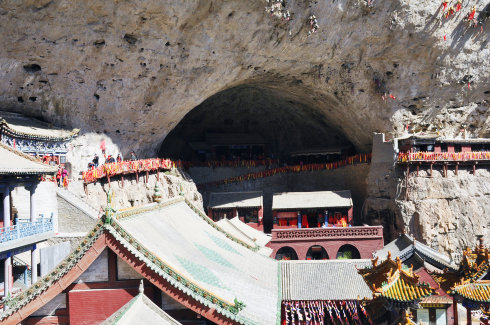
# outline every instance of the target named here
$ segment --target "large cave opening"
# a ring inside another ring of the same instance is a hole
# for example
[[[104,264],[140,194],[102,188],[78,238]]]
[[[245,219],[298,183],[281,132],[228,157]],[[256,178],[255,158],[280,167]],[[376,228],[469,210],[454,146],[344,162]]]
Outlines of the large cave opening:
[[[196,160],[200,161],[213,159],[218,160],[249,159],[261,156],[288,161],[295,152],[322,149],[342,149],[344,153],[353,154],[354,146],[332,121],[328,120],[320,111],[311,107],[289,94],[285,94],[276,89],[246,85],[236,87],[220,92],[209,98],[188,113],[176,127],[168,135],[161,146],[160,155],[187,161]]]
[[[297,165],[324,164],[341,160],[356,154],[356,148],[344,132],[346,127],[341,119],[329,117],[327,108],[322,110],[321,104],[314,106],[307,100],[308,94],[294,94],[273,86],[241,85],[220,92],[210,97],[189,112],[167,136],[161,146],[159,152],[160,156],[184,161],[189,174],[198,185],[206,207],[211,192],[221,192],[262,191],[264,204],[264,221],[265,229],[269,229],[272,222],[271,208],[272,192],[343,190],[350,190],[354,203],[354,211],[358,225],[360,221],[360,213],[366,190],[367,165],[349,166],[333,170],[307,171],[303,173],[285,173],[253,180],[247,180],[225,184],[218,181],[246,174],[285,166]],[[244,161],[257,160],[269,159],[273,163],[246,165]]]

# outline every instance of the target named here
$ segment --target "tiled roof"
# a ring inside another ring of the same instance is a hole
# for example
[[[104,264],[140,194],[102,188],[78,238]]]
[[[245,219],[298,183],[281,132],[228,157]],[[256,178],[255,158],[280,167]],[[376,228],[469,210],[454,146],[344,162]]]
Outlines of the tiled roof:
[[[490,270],[490,254],[487,248],[484,247],[482,242],[473,250],[468,248],[463,252],[463,256],[460,264],[458,270],[446,270],[443,272],[433,272],[431,275],[445,292],[450,293],[458,285],[462,283],[475,282],[485,277],[485,276]]]
[[[59,128],[56,128],[49,124],[34,118],[28,117],[21,114],[3,111],[0,111],[0,128],[3,128],[3,131],[11,135],[26,138],[45,140],[67,140],[79,133],[80,129],[67,130]]]
[[[414,255],[417,255],[425,261],[442,270],[443,268],[456,269],[457,267],[449,257],[433,249],[428,246],[417,241],[412,237],[406,234],[402,234],[398,238],[387,244],[381,249],[373,253],[374,257],[378,257],[382,260],[386,259],[389,251],[393,257],[399,256],[404,264],[410,265]],[[417,268],[415,264],[413,268]]]
[[[217,224],[219,226],[225,231],[231,235],[252,246],[260,246],[258,252],[265,256],[269,256],[272,252],[271,248],[265,246],[271,239],[271,237],[262,232],[255,229],[242,222],[238,217],[230,219],[225,218],[218,221]]]
[[[486,303],[490,303],[490,281],[479,281],[475,283],[468,283],[456,286],[453,292],[458,294],[462,296],[466,299],[471,300],[477,302]]]
[[[204,217],[200,215],[185,202],[181,200],[165,206],[161,204],[154,209],[131,215],[130,210],[116,217],[117,223],[128,236],[141,245],[145,249],[181,277],[183,281],[192,283],[210,296],[216,299],[233,306],[236,299],[245,305],[234,318],[240,323],[274,324],[277,317],[276,313],[278,301],[278,263],[274,260],[256,253],[240,244],[229,240],[226,234],[218,228],[213,228]],[[181,286],[184,292],[190,292],[188,288]],[[219,305],[211,304],[218,310]]]
[[[387,283],[379,289],[380,296],[384,297],[390,300],[401,302],[407,302],[416,301],[428,296],[432,295],[433,291],[430,286],[415,284],[408,281],[402,276],[396,280],[391,283]]]
[[[343,300],[372,299],[372,293],[356,269],[363,268],[371,264],[370,260],[323,260],[321,261],[281,261],[282,287],[282,300]]]
[[[350,190],[346,190],[344,191],[327,191],[305,192],[292,192],[274,193],[272,207],[273,210],[306,208],[319,208],[342,207],[348,208],[353,206]]]
[[[209,202],[209,207],[216,209],[230,208],[243,207],[263,207],[262,198],[262,191],[254,191],[252,192],[226,192],[220,193],[214,192],[210,193]]]
[[[396,257],[396,262],[392,260],[390,254],[386,260],[378,264],[378,258],[372,260],[372,267],[359,270],[359,272],[373,292],[374,297],[381,297],[395,302],[408,303],[418,301],[435,293],[436,288],[432,288],[428,283],[420,283],[418,275],[413,272],[413,269],[404,269],[400,258]]]
[[[33,174],[52,174],[57,172],[57,167],[51,166],[38,161],[34,158],[21,152],[11,148],[1,143],[0,144],[0,174],[22,175]]]
[[[118,213],[114,217],[101,219],[95,227],[72,253],[51,272],[41,279],[22,294],[6,301],[8,309],[0,315],[0,320],[7,318],[18,311],[55,284],[80,261],[102,233],[108,233],[137,259],[177,289],[205,306],[212,308],[219,314],[237,323],[244,324],[276,324],[280,304],[279,263],[274,260],[256,253],[245,244],[225,233],[200,211],[187,201],[181,198]]]
[[[144,324],[149,325],[153,324],[172,325],[179,325],[181,324],[152,302],[144,293],[140,292],[137,296],[132,299],[118,310],[100,325],[127,325]]]

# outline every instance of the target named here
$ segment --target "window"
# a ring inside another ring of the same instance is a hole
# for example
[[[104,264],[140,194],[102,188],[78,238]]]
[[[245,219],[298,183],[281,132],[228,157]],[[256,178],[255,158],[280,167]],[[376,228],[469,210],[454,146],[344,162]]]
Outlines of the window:
[[[429,313],[429,309],[425,309],[423,308],[421,309],[417,309],[416,314],[417,312],[417,324],[422,325],[428,325],[430,324]]]
[[[243,216],[245,224],[246,223],[258,223],[258,208],[241,208],[237,209],[239,217],[242,218]]]

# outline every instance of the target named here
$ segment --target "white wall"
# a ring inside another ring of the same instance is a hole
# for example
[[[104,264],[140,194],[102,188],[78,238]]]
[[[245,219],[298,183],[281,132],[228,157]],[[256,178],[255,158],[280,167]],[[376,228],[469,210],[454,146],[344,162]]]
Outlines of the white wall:
[[[42,214],[48,219],[53,212],[54,222],[54,231],[58,233],[58,207],[56,193],[56,184],[52,182],[40,182],[37,186],[34,197],[36,209],[36,215]],[[13,208],[14,206],[18,211],[18,217],[21,219],[30,219],[30,191],[25,188],[23,184],[20,184],[11,191]]]

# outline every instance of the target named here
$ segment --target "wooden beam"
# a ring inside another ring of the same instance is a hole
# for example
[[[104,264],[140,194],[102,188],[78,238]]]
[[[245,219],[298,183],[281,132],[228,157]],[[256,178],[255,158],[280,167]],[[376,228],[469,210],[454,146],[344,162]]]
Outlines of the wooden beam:
[[[408,181],[410,170],[410,166],[411,165],[407,164],[406,174],[405,183],[406,188],[405,195],[405,201],[408,201],[409,190],[408,185]]]

